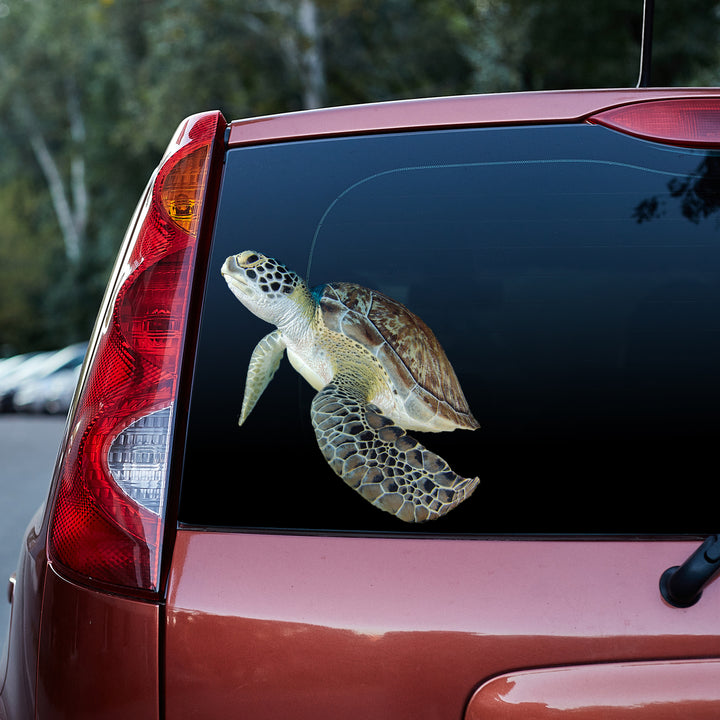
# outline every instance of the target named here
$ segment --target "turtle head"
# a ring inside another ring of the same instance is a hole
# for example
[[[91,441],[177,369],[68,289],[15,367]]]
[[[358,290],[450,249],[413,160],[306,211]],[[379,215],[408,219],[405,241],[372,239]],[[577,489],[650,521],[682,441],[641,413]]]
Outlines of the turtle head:
[[[230,290],[245,307],[262,319],[278,326],[293,321],[303,309],[309,295],[306,284],[301,277],[276,260],[253,250],[247,250],[227,258],[221,270]]]

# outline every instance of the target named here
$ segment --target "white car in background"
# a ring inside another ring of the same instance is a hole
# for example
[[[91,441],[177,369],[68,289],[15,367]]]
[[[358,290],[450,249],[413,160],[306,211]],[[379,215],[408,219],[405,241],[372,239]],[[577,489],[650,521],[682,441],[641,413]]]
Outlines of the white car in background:
[[[17,366],[15,371],[0,379],[0,407],[3,411],[24,410],[32,410],[38,401],[39,394],[43,388],[48,388],[47,381],[52,381],[60,374],[73,371],[81,366],[87,347],[87,342],[70,345],[62,349],[54,351],[39,353]]]
[[[64,414],[68,411],[80,373],[82,357],[80,357],[77,365],[61,369],[45,377],[28,380],[17,392],[13,400],[15,412],[26,412],[56,414]]]

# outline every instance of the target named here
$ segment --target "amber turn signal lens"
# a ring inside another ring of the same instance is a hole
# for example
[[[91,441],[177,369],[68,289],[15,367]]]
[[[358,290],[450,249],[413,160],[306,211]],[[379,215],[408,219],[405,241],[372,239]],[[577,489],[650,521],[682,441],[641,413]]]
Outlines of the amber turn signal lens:
[[[163,182],[161,193],[161,203],[170,217],[181,229],[192,235],[197,234],[201,204],[200,202],[207,172],[207,147],[201,147],[179,161]]]

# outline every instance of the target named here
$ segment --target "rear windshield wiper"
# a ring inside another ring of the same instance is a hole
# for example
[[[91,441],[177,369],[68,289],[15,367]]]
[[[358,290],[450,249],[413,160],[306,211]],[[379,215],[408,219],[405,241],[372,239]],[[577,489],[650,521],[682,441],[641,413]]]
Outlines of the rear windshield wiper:
[[[667,602],[675,607],[683,608],[692,606],[700,599],[703,590],[720,570],[720,536],[716,534],[707,538],[698,549],[689,556],[682,565],[668,568],[660,578],[660,591],[663,597]]]

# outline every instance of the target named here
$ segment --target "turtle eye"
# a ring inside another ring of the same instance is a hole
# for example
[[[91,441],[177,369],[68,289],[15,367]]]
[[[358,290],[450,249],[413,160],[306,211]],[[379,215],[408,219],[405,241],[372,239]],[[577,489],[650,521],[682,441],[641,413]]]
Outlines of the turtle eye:
[[[236,256],[239,265],[244,266],[254,265],[261,261],[261,256],[257,253],[253,251],[245,251]]]

